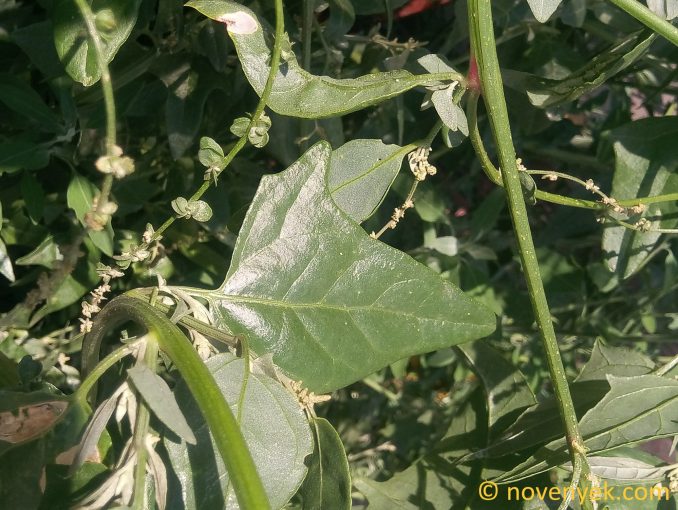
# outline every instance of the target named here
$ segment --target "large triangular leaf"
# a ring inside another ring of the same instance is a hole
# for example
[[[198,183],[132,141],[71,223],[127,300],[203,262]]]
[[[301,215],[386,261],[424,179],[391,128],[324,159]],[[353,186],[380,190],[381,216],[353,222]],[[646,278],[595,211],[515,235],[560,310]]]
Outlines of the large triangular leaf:
[[[678,434],[678,421],[670,418],[678,412],[678,381],[653,375],[644,375],[635,377],[609,377],[610,392],[580,420],[580,428],[588,453],[592,455],[610,450],[617,447],[627,445],[654,438],[665,437]],[[559,438],[538,449],[528,460],[500,476],[498,480],[509,483],[531,476],[567,462],[569,457],[565,438]]]
[[[494,330],[495,318],[489,310],[407,255],[371,238],[353,221],[338,209],[329,194],[325,181],[331,150],[325,142],[313,147],[285,172],[263,178],[240,232],[226,281],[211,297],[220,300],[223,319],[232,330],[248,337],[258,354],[272,353],[274,362],[293,377],[302,380],[313,392],[326,392],[345,386],[398,359],[486,336]]]

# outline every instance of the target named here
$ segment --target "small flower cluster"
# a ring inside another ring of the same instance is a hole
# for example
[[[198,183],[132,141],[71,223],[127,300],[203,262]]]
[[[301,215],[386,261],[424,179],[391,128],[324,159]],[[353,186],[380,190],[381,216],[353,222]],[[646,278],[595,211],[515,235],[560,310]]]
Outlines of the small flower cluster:
[[[118,208],[117,204],[111,201],[107,201],[101,204],[99,202],[100,197],[98,196],[93,199],[91,210],[86,213],[84,219],[84,223],[90,230],[97,231],[102,231],[108,223],[112,215],[116,212]]]
[[[131,245],[129,249],[121,253],[121,255],[117,255],[113,257],[121,268],[126,269],[134,262],[140,262],[150,257],[151,253],[144,245],[140,246],[135,245]]]
[[[634,225],[634,227],[638,230],[642,232],[647,232],[651,230],[652,228],[652,224],[649,220],[645,218],[640,218]]]
[[[604,204],[608,206],[616,213],[624,213],[625,209],[621,206],[618,203],[616,199],[612,197],[604,196],[601,201]]]
[[[408,160],[410,168],[415,177],[419,181],[423,181],[429,175],[434,176],[437,172],[437,168],[428,162],[428,157],[431,151],[431,147],[419,147],[408,155]]]
[[[121,179],[134,172],[135,168],[133,159],[127,156],[123,156],[122,148],[118,146],[114,146],[112,150],[112,154],[99,157],[95,163],[96,168],[101,172],[105,174],[111,174],[116,178]]]
[[[314,414],[313,408],[315,404],[325,402],[331,400],[331,395],[317,395],[303,387],[302,381],[287,380],[282,382],[286,388],[292,392],[297,399],[301,407],[311,414]]]
[[[82,314],[85,318],[80,318],[80,331],[83,333],[89,333],[93,325],[92,320],[93,315],[100,311],[102,302],[107,299],[105,295],[112,290],[109,284],[111,279],[121,277],[124,273],[114,268],[99,263],[97,267],[97,272],[103,283],[90,293],[92,297],[92,302],[83,301],[81,304],[82,308]]]

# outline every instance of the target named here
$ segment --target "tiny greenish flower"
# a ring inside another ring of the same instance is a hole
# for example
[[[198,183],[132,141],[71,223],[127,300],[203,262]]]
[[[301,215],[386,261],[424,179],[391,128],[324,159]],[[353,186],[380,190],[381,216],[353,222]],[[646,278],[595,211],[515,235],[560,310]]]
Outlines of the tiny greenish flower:
[[[205,202],[201,200],[188,200],[183,197],[179,197],[171,203],[173,209],[180,218],[188,219],[192,218],[200,222],[208,221],[212,215],[211,207]]]
[[[269,139],[268,131],[272,124],[270,117],[263,113],[250,128],[251,119],[247,117],[242,117],[236,118],[231,126],[230,130],[235,136],[242,137],[247,133],[248,139],[251,144],[258,148],[262,148],[268,143]],[[249,132],[247,131],[249,127]]]
[[[134,172],[135,168],[134,161],[132,158],[122,155],[123,153],[121,147],[115,146],[112,154],[99,157],[95,164],[96,168],[101,172],[105,174],[111,174],[116,178],[121,179]]]

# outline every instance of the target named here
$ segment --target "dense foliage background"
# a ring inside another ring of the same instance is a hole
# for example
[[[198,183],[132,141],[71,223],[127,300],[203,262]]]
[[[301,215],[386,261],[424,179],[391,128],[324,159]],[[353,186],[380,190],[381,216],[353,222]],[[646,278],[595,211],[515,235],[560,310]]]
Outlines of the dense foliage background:
[[[0,359],[7,367],[18,361],[20,384],[27,389],[54,387],[68,394],[79,384],[81,300],[98,285],[97,263],[115,265],[111,257],[140,244],[148,223],[156,227],[172,214],[171,201],[191,194],[203,181],[205,169],[197,159],[199,137],[210,136],[227,151],[237,139],[229,129],[234,119],[254,110],[258,98],[246,80],[225,28],[174,0],[136,0],[110,6],[110,17],[98,19],[98,29],[106,33],[118,120],[118,143],[135,162],[135,172],[113,184],[112,197],[118,205],[109,227],[99,232],[87,231],[84,220],[103,177],[93,165],[102,152],[105,118],[97,72],[85,55],[70,60],[73,30],[80,30],[79,13],[69,1],[0,1]],[[446,349],[400,361],[336,393],[315,411],[336,426],[347,453],[354,479],[386,480],[429,452],[480,392],[478,383],[507,364],[519,369],[539,401],[552,397],[549,377],[515,248],[503,192],[487,179],[467,138],[449,148],[439,136],[429,159],[439,170],[416,190],[414,210],[380,239],[409,254],[487,305],[499,318],[497,331],[488,342],[494,349],[470,361],[461,351]],[[546,24],[536,22],[526,1],[500,0],[493,2],[499,56],[517,153],[527,168],[563,171],[623,199],[636,170],[645,169],[641,195],[678,193],[678,98],[678,49],[659,37],[625,68],[573,99],[538,108],[525,92],[526,81],[535,95],[553,86],[529,82],[538,76],[552,80],[566,79],[612,46],[632,36],[632,46],[645,36],[639,23],[608,3],[592,0],[567,0]],[[568,375],[574,379],[593,351],[625,346],[660,365],[678,354],[678,246],[675,235],[655,235],[638,242],[619,240],[618,227],[592,211],[539,201],[529,211],[544,281]],[[424,138],[438,118],[434,109],[420,110],[425,90],[417,90],[343,117],[307,121],[268,112],[272,122],[266,147],[244,149],[204,197],[215,213],[207,223],[179,220],[166,232],[149,261],[132,264],[124,277],[112,280],[112,294],[157,284],[158,275],[174,285],[214,288],[223,281],[241,223],[262,176],[285,169],[317,140],[328,140],[334,149],[355,138],[373,138],[400,145]],[[401,68],[423,73],[416,59],[431,52],[444,56],[455,69],[466,72],[470,59],[465,1],[337,0],[318,2],[285,2],[286,29],[300,63],[312,73],[344,78]],[[377,213],[362,225],[367,232],[378,231],[407,195],[411,178],[406,165]],[[571,182],[536,179],[540,190],[595,200],[587,188]],[[676,462],[669,441],[655,441],[630,456],[656,455],[655,462]],[[678,208],[671,202],[661,210],[663,228],[678,224]],[[270,2],[244,2],[267,20],[274,20]],[[494,148],[483,108],[478,122],[491,158]],[[468,448],[483,431],[481,425],[468,428]],[[604,72],[609,60],[599,59],[594,76]],[[20,490],[11,497],[35,499]],[[109,2],[94,0],[93,7],[107,7]],[[627,147],[643,148],[627,157]],[[471,502],[471,492],[455,495]],[[16,457],[0,469],[13,469]],[[366,502],[356,491],[354,503]],[[2,385],[17,386],[11,378]]]

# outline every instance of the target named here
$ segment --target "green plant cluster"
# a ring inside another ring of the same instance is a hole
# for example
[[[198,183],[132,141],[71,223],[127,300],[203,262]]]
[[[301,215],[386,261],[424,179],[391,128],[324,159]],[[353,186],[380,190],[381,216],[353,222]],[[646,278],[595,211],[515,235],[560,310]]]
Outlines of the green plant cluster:
[[[317,509],[539,509],[556,508],[661,509],[676,506],[678,467],[675,461],[678,316],[678,37],[676,0],[638,2],[634,0],[496,0],[310,0],[274,1],[177,0],[0,0],[0,352],[0,508]],[[509,488],[559,488],[589,492],[602,486],[666,489],[666,497],[639,500],[535,497],[512,500]],[[499,492],[488,499],[487,482]]]

